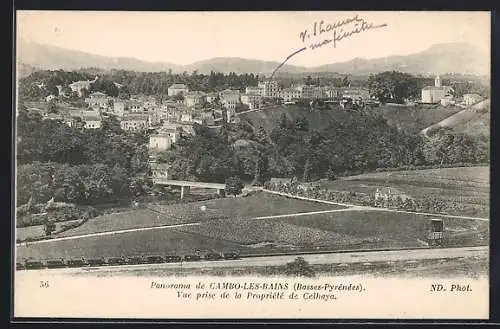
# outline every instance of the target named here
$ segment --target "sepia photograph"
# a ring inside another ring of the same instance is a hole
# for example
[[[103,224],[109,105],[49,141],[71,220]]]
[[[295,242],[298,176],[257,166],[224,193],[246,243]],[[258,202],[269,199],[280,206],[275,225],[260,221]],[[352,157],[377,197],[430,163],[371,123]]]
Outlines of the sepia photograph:
[[[15,17],[15,152],[14,283],[14,316],[22,318],[207,319],[249,318],[284,319],[316,318],[415,319],[485,319],[489,318],[491,12],[469,11],[256,11],[252,12],[43,11],[16,10]]]

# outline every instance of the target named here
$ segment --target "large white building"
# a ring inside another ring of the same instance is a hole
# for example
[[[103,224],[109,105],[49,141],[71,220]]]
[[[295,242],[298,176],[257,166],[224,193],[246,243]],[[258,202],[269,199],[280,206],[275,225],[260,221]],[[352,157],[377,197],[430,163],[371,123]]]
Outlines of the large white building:
[[[441,100],[447,96],[450,96],[453,90],[450,86],[442,86],[441,81],[439,76],[436,76],[434,86],[428,86],[423,88],[421,92],[421,96],[422,103],[428,103],[432,104],[441,102]]]
[[[232,90],[228,89],[223,91],[222,91],[219,96],[220,96],[220,101],[223,106],[227,109],[234,110],[236,107],[240,102],[240,92],[236,90]]]
[[[261,95],[256,93],[247,93],[241,96],[241,102],[249,107],[249,109],[259,109],[261,105]]]
[[[285,102],[290,101],[301,98],[301,92],[299,89],[295,88],[286,88],[282,90],[281,90],[279,94],[280,96]]]
[[[174,84],[170,86],[167,91],[168,92],[168,96],[173,96],[179,94],[185,94],[189,91],[186,85],[182,84]]]
[[[300,85],[302,86],[298,86],[294,89],[297,89],[300,93],[300,98],[307,99],[313,99],[315,95],[314,91],[315,89],[315,87],[311,85]]]
[[[189,92],[184,95],[184,104],[189,107],[194,107],[197,105],[201,104],[205,101],[205,97],[204,93],[197,91],[193,91],[195,92]]]
[[[258,83],[258,87],[261,91],[261,95],[264,97],[271,98],[277,98],[279,97],[280,87],[278,82],[274,80],[267,80],[265,81],[261,81]]]
[[[111,98],[106,95],[106,94],[99,92],[95,92],[88,96],[90,97],[85,99],[85,101],[90,107],[95,108],[101,108],[106,109],[109,107]]]
[[[263,89],[257,86],[258,87],[252,86],[248,86],[250,87],[246,87],[245,92],[247,94],[257,94],[263,96],[262,93],[263,93]]]
[[[370,94],[369,90],[370,89],[358,87],[360,88],[352,87],[348,87],[350,88],[343,89],[341,95],[342,93],[342,98],[346,99],[350,99],[354,101],[366,101],[370,99]]]

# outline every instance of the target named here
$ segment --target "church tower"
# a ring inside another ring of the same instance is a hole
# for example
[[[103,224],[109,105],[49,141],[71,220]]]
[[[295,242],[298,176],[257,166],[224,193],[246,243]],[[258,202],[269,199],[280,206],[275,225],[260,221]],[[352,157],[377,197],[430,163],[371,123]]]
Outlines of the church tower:
[[[435,78],[435,87],[441,87],[441,82],[440,77],[438,74]]]

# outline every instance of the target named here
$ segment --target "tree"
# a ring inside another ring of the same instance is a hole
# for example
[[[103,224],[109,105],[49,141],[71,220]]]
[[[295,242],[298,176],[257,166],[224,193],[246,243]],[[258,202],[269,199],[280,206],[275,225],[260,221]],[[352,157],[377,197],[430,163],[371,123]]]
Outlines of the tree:
[[[269,161],[268,160],[267,156],[261,153],[260,152],[256,161],[255,169],[254,184],[262,184],[268,180]]]
[[[237,176],[232,176],[227,179],[225,183],[225,190],[226,194],[237,196],[238,195],[242,192],[244,185],[240,178]]]
[[[63,86],[62,90],[62,94],[67,97],[71,97],[73,93],[72,89],[68,86],[70,85],[67,85]]]
[[[307,131],[309,127],[309,122],[307,118],[302,114],[300,114],[295,121],[295,129],[299,131]]]
[[[298,257],[292,262],[290,262],[285,265],[285,274],[289,276],[309,277],[313,277],[315,276],[315,272],[314,271],[307,261],[302,257]]]
[[[48,104],[48,112],[51,113],[58,113],[57,107],[54,100],[50,100],[50,102]]]
[[[182,92],[180,92],[172,96],[172,100],[177,101],[184,101],[184,96]]]
[[[374,97],[381,102],[386,102],[390,100],[394,101],[398,103],[403,103],[406,99],[418,96],[419,90],[417,78],[409,74],[396,71],[386,71],[375,75],[369,75],[368,83],[370,91],[370,95]]]
[[[343,77],[341,85],[343,86],[341,87],[350,87],[351,82],[348,76],[347,75]]]
[[[327,179],[331,181],[333,181],[337,179],[336,172],[334,168],[335,167],[330,166],[327,173]]]
[[[56,229],[56,224],[48,219],[46,219],[44,223],[44,231],[46,235],[47,236],[51,236],[52,234]]]

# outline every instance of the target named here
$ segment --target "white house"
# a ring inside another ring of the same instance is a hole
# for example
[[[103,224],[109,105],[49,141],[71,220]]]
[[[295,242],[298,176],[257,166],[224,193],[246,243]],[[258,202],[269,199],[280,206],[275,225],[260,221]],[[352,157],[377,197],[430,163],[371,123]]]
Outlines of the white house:
[[[464,94],[463,96],[463,100],[466,106],[467,105],[472,105],[479,102],[484,98],[478,94]]]
[[[82,118],[85,123],[84,128],[87,129],[97,129],[101,128],[102,124],[101,118],[98,116],[85,116]]]
[[[90,97],[85,99],[85,101],[90,107],[95,108],[102,108],[106,109],[109,107],[110,99],[106,94],[99,92],[95,92],[88,96]]]
[[[163,151],[169,149],[173,143],[177,142],[180,137],[180,132],[176,129],[168,129],[170,130],[165,130],[158,134],[151,135],[149,141],[149,149],[153,151]]]
[[[159,179],[163,178],[164,179],[170,179],[172,178],[169,172],[170,164],[152,162],[154,163],[150,163],[151,172],[153,178]]]
[[[120,124],[122,129],[126,131],[137,131],[146,130],[148,127],[149,120],[149,116],[146,114],[142,114],[134,113],[132,114],[125,114],[122,118]]]

